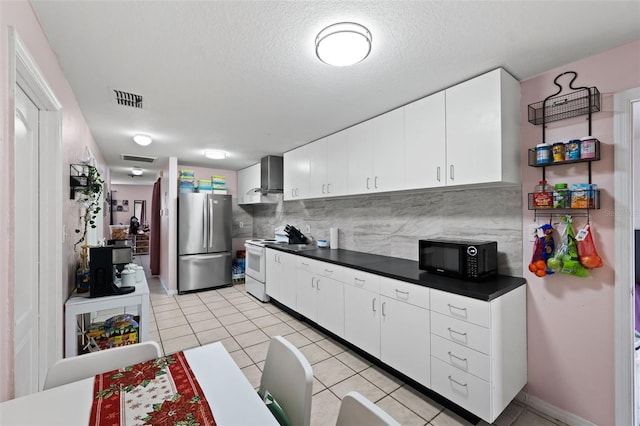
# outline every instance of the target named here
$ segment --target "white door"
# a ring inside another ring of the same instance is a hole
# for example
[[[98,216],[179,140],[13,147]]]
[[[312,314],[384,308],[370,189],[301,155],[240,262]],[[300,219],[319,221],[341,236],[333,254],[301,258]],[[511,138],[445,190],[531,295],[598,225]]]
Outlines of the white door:
[[[425,386],[430,388],[430,332],[429,311],[385,296],[381,296],[381,332],[380,359],[390,366],[414,379]]]
[[[398,108],[372,119],[373,131],[373,168],[374,172],[373,181],[373,191],[391,191],[404,189],[405,175],[405,139],[404,108]]]
[[[331,135],[327,137],[327,192],[329,196],[333,196],[346,195],[348,190],[347,186],[348,172],[348,132],[345,130]]]
[[[309,182],[309,198],[323,197],[327,196],[327,143],[327,138],[323,138],[309,144],[309,167],[310,171]]]
[[[39,110],[20,88],[16,85],[15,134],[15,241],[14,319],[15,323],[14,340],[15,396],[18,397],[38,391],[39,335],[38,331],[39,303],[39,276],[38,272],[39,232],[38,228],[39,218],[38,188],[39,174],[38,161],[39,143],[38,120]]]
[[[372,121],[368,120],[347,129],[348,139],[348,194],[359,194],[372,191],[373,185],[373,138]]]
[[[380,358],[380,298],[379,294],[364,290],[351,285],[344,285],[345,339],[377,358]]]
[[[318,276],[316,281],[317,299],[317,323],[339,336],[344,338],[344,296],[343,283],[326,277]]]
[[[445,103],[445,92],[443,91],[414,102],[405,107],[405,140],[406,188],[408,189],[444,186],[446,181],[446,150]]]

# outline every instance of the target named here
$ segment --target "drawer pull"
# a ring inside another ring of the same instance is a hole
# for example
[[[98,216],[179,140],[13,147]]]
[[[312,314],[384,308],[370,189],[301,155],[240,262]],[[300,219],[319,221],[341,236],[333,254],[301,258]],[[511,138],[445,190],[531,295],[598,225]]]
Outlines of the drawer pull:
[[[396,296],[401,299],[408,300],[409,298],[409,292],[407,291],[403,291],[396,289],[395,288]]]
[[[448,354],[450,357],[465,363],[465,365],[468,361],[467,358],[461,358],[453,354],[449,351]]]
[[[302,265],[306,267],[310,266],[309,265],[308,263],[301,262],[301,266]]]
[[[462,387],[466,388],[467,386],[466,382],[465,384],[464,384],[456,380],[450,375],[449,374],[448,378],[450,381]]]
[[[332,270],[325,269],[325,272],[328,273],[332,274],[334,271]]]
[[[454,315],[462,317],[467,318],[467,308],[465,307],[458,307],[451,304],[448,304],[449,309],[452,315]]]
[[[357,283],[363,283],[360,285],[364,285],[365,281],[364,279],[354,278],[356,286],[357,285],[359,284]]]
[[[453,335],[454,334],[464,337],[464,338],[466,342],[467,334],[465,331],[464,333],[456,331],[449,327],[448,330],[451,335],[455,338]]]

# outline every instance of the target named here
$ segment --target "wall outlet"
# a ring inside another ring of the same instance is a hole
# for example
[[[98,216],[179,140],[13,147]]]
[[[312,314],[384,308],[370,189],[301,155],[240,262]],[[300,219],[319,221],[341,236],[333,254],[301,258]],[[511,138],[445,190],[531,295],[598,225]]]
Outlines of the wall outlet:
[[[310,225],[307,224],[305,227],[305,231],[308,235],[311,231]]]
[[[244,226],[244,222],[239,222],[239,227],[241,230]]]

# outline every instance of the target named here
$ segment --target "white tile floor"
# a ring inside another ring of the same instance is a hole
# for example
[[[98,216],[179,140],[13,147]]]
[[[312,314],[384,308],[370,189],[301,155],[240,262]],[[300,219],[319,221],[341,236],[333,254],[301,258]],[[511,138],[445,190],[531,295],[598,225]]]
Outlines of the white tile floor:
[[[159,342],[166,354],[216,341],[221,341],[254,387],[258,387],[270,337],[276,335],[282,335],[302,351],[312,366],[314,374],[312,413],[311,425],[315,426],[335,424],[342,396],[352,390],[358,391],[389,413],[403,425],[444,426],[470,425],[470,423],[354,353],[330,338],[270,304],[263,304],[246,293],[242,284],[217,290],[174,296],[166,295],[157,279],[149,278],[152,310],[150,338]],[[501,426],[550,426],[563,424],[533,411],[514,401],[493,424]],[[480,425],[487,425],[481,420]]]

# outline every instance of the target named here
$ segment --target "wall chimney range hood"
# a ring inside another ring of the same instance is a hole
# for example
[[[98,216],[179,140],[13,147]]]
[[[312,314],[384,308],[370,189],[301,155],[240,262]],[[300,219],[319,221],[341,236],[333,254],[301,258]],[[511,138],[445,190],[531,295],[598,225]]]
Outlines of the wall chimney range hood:
[[[261,192],[262,195],[283,193],[283,157],[270,155],[262,158],[261,161],[261,186],[257,191]]]

